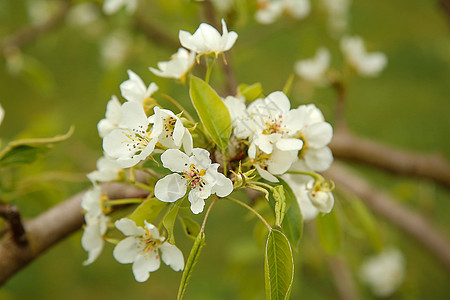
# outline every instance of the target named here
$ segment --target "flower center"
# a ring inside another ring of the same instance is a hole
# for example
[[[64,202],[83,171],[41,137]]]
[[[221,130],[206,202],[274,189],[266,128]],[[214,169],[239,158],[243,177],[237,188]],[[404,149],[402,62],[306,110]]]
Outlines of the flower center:
[[[171,116],[167,116],[169,117],[163,118],[163,129],[165,133],[166,133],[164,137],[167,138],[170,136],[173,136],[173,134],[175,126],[177,120],[173,117]]]
[[[201,191],[205,184],[205,183],[202,177],[206,174],[206,169],[198,170],[194,164],[191,164],[189,170],[187,170],[183,171],[183,173],[182,177],[187,180],[186,185],[190,187],[192,189],[196,189],[194,188],[199,187],[200,192]]]
[[[140,244],[144,247],[142,251],[143,254],[147,255],[150,253],[155,252],[156,254],[156,258],[159,258],[158,251],[158,247],[160,246],[161,242],[160,240],[156,239],[153,238],[151,234],[147,231],[147,232],[144,236],[140,238]]]
[[[150,138],[151,131],[147,132],[141,124],[137,128],[129,129],[128,128],[128,132],[123,131],[125,135],[128,140],[126,141],[125,142],[128,149],[131,154],[132,152],[132,156],[135,155],[140,154],[142,150],[146,148],[149,143],[152,139],[153,138]]]
[[[283,134],[287,133],[283,124],[282,115],[277,115],[279,116],[275,117],[269,121],[266,121],[265,124],[265,129],[263,130],[263,134],[268,135],[277,133],[282,134]]]

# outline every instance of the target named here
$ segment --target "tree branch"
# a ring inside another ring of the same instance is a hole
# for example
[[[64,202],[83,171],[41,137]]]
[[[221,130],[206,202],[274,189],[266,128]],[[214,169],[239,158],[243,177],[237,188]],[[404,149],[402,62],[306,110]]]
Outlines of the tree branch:
[[[450,165],[444,157],[434,154],[428,155],[413,153],[396,149],[380,143],[364,138],[358,137],[347,131],[337,131],[334,136],[332,141],[330,147],[335,157],[341,159],[359,162],[379,168],[396,174],[426,178],[437,182],[448,188],[450,187]]]
[[[372,185],[339,163],[334,163],[332,167],[324,173],[328,177],[334,181],[340,188],[344,189],[361,198],[366,204],[370,208],[376,213],[382,216],[390,222],[395,225],[415,239],[424,247],[450,272],[450,242],[429,220],[412,210],[399,204],[400,203],[389,194],[378,187]]]
[[[84,222],[81,206],[81,202],[84,192],[81,192],[24,224],[27,236],[29,241],[29,245],[21,246],[15,242],[11,233],[7,234],[0,243],[0,286],[4,283],[17,272],[39,256],[48,249],[61,240],[74,232],[80,228]],[[103,192],[107,194],[110,199],[130,198],[139,197],[146,197],[149,192],[137,188],[117,183],[109,183],[102,186]]]
[[[347,264],[340,258],[334,257],[328,257],[327,261],[334,279],[336,289],[341,300],[355,300],[360,299],[359,295],[358,295],[354,280],[352,275],[349,269]]]
[[[0,216],[8,222],[11,233],[11,237],[16,244],[20,246],[25,246],[28,244],[28,240],[25,231],[24,227],[21,220],[19,209],[15,205],[7,204],[0,204]]]
[[[46,33],[50,32],[52,30],[57,27],[63,22],[68,11],[72,0],[61,0],[61,4],[56,13],[43,23],[25,28],[22,29],[5,38],[1,46],[2,52],[5,55],[14,50],[22,47],[27,44]]]

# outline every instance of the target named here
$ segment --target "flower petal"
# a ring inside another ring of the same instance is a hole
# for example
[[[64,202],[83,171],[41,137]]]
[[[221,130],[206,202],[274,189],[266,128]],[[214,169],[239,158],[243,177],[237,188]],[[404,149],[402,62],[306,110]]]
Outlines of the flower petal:
[[[167,242],[164,242],[159,248],[161,252],[162,259],[165,264],[170,266],[174,271],[179,271],[184,269],[184,258],[182,253],[176,246],[171,244]]]
[[[141,282],[145,282],[150,276],[149,272],[156,271],[160,266],[160,262],[159,255],[155,252],[148,252],[150,253],[141,254],[137,256],[133,264],[132,269],[136,281]]]
[[[191,210],[194,214],[198,214],[202,212],[204,208],[205,204],[205,203],[204,199],[200,198],[197,193],[193,190],[192,189],[189,193],[188,198],[191,204]]]
[[[329,168],[333,161],[333,156],[331,150],[327,147],[317,149],[309,148],[305,151],[307,151],[304,156],[304,159],[308,167],[315,171],[320,171],[318,172],[324,171]]]
[[[216,177],[217,180],[215,185],[212,187],[211,194],[215,194],[220,197],[224,197],[229,195],[233,190],[233,184],[231,180],[220,173],[218,173]]]
[[[279,180],[274,176],[267,171],[261,168],[260,166],[256,165],[255,166],[255,167],[262,178],[263,178],[271,182],[279,182]]]
[[[180,175],[175,173],[176,174],[171,174],[166,176],[158,181],[155,186],[155,197],[161,201],[166,202],[173,202],[179,199],[185,195],[187,187],[184,179]]]
[[[163,167],[167,168],[173,172],[182,172],[187,169],[189,169],[190,163],[189,158],[186,154],[181,151],[177,149],[167,149],[161,156],[161,160],[163,163]]]
[[[123,233],[124,235],[129,236],[141,236],[145,234],[145,229],[141,227],[136,225],[136,223],[132,220],[127,218],[123,218],[121,219],[116,221],[115,223],[115,227]]]
[[[125,264],[134,262],[137,256],[140,252],[142,249],[139,244],[139,240],[137,238],[133,237],[127,237],[118,243],[115,247],[113,251],[113,255],[116,260],[120,263]]]

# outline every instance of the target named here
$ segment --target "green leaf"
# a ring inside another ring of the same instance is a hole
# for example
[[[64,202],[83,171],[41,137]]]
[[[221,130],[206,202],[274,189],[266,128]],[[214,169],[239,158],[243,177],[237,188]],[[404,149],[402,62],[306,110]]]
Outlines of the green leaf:
[[[191,100],[199,116],[202,123],[214,142],[222,149],[226,148],[232,131],[230,114],[227,108],[221,99],[214,90],[214,89],[201,79],[191,75],[190,84],[190,94]]]
[[[259,98],[263,98],[264,96],[261,83],[255,83],[251,85],[243,84],[242,84],[238,87],[237,92],[238,92],[238,96],[243,96],[246,100],[247,102],[251,102]]]
[[[376,221],[363,202],[358,199],[350,200],[350,207],[352,211],[352,216],[353,220],[357,223],[358,227],[362,229],[365,234],[374,248],[379,251],[383,248],[383,244],[382,239],[380,235]]]
[[[200,255],[201,251],[205,244],[205,236],[204,232],[200,232],[197,237],[192,248],[185,267],[180,284],[178,293],[177,300],[181,300],[183,297],[188,283],[190,279],[191,275]]]
[[[294,261],[291,247],[287,238],[282,232],[276,229],[272,229],[269,233],[267,240],[265,252],[265,279],[266,299],[273,300],[289,299],[293,283],[294,275]]]
[[[295,195],[289,185],[281,178],[277,177],[283,188],[285,196],[286,206],[285,210],[286,212],[281,224],[282,230],[287,237],[291,245],[296,248],[301,238],[303,231],[303,218]],[[276,212],[275,206],[276,202],[274,198],[273,201],[269,201],[269,203]]]
[[[14,165],[26,163],[31,163],[38,159],[40,155],[41,155],[49,151],[56,143],[61,142],[68,139],[72,134],[74,130],[73,125],[66,134],[57,136],[50,138],[39,138],[18,140],[10,142],[0,153],[0,167],[4,167]]]
[[[181,200],[172,204],[172,205],[169,211],[166,215],[163,220],[163,224],[166,229],[168,233],[168,242],[172,244],[175,244],[175,240],[173,232],[175,223],[178,213],[180,205],[182,201],[183,200]]]
[[[179,215],[179,218],[181,221],[182,226],[184,231],[188,237],[194,240],[195,240],[200,231],[200,225],[194,220],[188,217]]]
[[[341,243],[341,235],[340,226],[335,213],[333,209],[330,213],[323,215],[319,215],[316,219],[316,225],[318,233],[319,240],[322,247],[326,253],[331,255],[335,254],[339,251]]]
[[[280,227],[285,215],[286,211],[286,199],[284,189],[282,185],[277,185],[271,189],[273,198],[274,198],[275,202],[275,215],[276,219],[275,224]]]
[[[155,153],[157,154],[152,154],[152,156],[154,159],[155,160],[149,159],[145,160],[145,161],[142,166],[144,168],[150,169],[154,171],[160,175],[167,175],[173,173],[168,169],[163,167],[163,165],[161,159],[161,154],[159,153]]]
[[[292,87],[293,82],[295,78],[295,74],[293,73],[291,73],[286,82],[282,90],[285,95],[289,95]]]
[[[168,203],[160,201],[156,198],[151,198],[143,201],[134,211],[129,217],[131,219],[135,221],[136,225],[140,226],[144,226],[144,221],[152,222],[168,204]]]

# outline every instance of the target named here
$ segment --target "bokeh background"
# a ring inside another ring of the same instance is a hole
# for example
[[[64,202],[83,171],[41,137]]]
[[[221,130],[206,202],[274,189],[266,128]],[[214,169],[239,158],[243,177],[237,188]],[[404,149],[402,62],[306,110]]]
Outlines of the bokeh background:
[[[2,146],[9,140],[28,137],[47,137],[66,132],[71,124],[76,126],[75,135],[33,164],[1,171],[0,197],[19,206],[24,217],[31,218],[90,185],[84,174],[95,169],[95,162],[103,153],[95,124],[104,117],[106,103],[113,94],[120,96],[119,84],[128,78],[126,70],[131,69],[142,77],[146,83],[156,82],[162,92],[188,104],[188,87],[154,76],[147,68],[167,59],[176,49],[150,40],[135,25],[135,18],[123,10],[112,16],[105,16],[101,10],[101,0],[93,3],[93,19],[84,26],[74,9],[58,27],[18,49],[3,53],[0,63],[0,102],[7,114],[0,128]],[[348,33],[362,35],[370,49],[386,53],[389,64],[379,77],[370,79],[353,76],[348,79],[348,94],[345,114],[348,125],[355,133],[407,150],[442,154],[450,158],[450,18],[436,1],[380,0],[375,2],[354,0],[350,10]],[[130,265],[120,265],[112,258],[112,247],[106,246],[102,255],[94,264],[83,268],[82,263],[87,256],[80,246],[81,230],[61,242],[11,279],[0,291],[0,299],[171,299],[175,297],[181,275],[163,265],[146,283],[138,284],[133,278]],[[230,54],[230,62],[240,83],[262,82],[265,94],[282,89],[292,71],[295,60],[312,57],[319,46],[327,46],[332,52],[332,66],[339,69],[343,63],[338,40],[329,32],[326,15],[319,1],[312,1],[312,13],[301,22],[284,16],[272,25],[259,25],[253,18],[255,1],[236,1],[239,12],[226,16],[229,29],[238,31],[239,37]],[[240,208],[231,203],[217,203],[208,221],[207,242],[186,294],[186,299],[264,299],[263,244],[254,228],[256,221]],[[450,277],[434,258],[416,242],[376,215],[384,243],[400,248],[407,259],[407,275],[404,283],[390,299],[450,299]],[[450,237],[450,193],[435,183],[423,180],[396,177],[377,170],[354,165],[358,170],[378,185],[389,190],[405,205],[432,219],[439,229]],[[312,228],[307,225],[296,258],[296,277],[291,299],[336,299],[336,293],[329,267]],[[201,3],[184,0],[154,0],[140,2],[139,17],[150,22],[176,41],[180,28],[192,32],[205,20]],[[0,0],[0,41],[57,10],[58,0]],[[356,280],[358,290],[365,299],[374,299],[373,295],[358,279],[358,266],[373,250],[365,237],[341,213],[342,247],[339,256],[347,260]],[[331,88],[316,88],[297,79],[294,83],[290,98],[293,106],[314,102],[324,113],[329,122],[334,123],[335,95]],[[179,232],[177,242],[187,258],[192,242]],[[224,90],[223,78],[217,67],[212,79],[219,91]],[[84,1],[73,1],[73,6]]]

